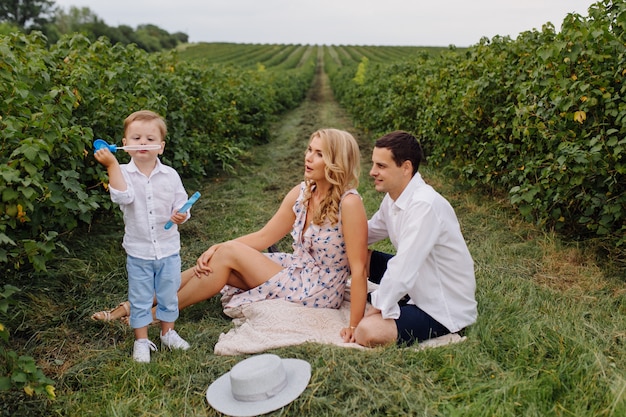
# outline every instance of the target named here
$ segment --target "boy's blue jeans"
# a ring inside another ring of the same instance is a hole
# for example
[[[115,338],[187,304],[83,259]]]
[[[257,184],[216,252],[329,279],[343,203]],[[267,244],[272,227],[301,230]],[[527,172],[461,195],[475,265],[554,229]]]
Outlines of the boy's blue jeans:
[[[139,328],[147,326],[154,320],[151,312],[155,295],[157,300],[156,313],[156,319],[166,322],[175,322],[179,315],[177,292],[181,283],[181,260],[178,253],[165,258],[154,260],[148,260],[127,256],[128,287],[129,291],[128,297],[131,305],[130,324],[131,328]]]

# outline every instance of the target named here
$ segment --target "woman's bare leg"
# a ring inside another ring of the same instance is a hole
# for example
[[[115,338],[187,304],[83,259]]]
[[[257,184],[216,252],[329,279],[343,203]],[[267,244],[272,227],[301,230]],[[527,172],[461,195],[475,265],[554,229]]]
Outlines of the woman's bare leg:
[[[181,276],[181,284],[179,289],[184,287],[195,275],[193,266],[192,268],[188,268],[187,270],[182,271]]]
[[[189,279],[185,285],[178,291],[179,310],[189,306],[208,299],[219,293],[224,286],[228,285],[245,290],[251,289],[263,283],[282,270],[282,266],[272,261],[262,253],[244,244],[234,241],[230,241],[221,245],[208,263],[213,272]]]

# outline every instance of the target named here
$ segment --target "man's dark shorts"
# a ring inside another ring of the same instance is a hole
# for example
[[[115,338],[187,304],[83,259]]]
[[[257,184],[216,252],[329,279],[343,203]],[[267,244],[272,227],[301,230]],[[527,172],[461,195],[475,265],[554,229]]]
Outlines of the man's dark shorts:
[[[416,342],[426,340],[451,333],[448,329],[415,305],[411,304],[407,304],[408,296],[399,301],[400,309],[401,313],[399,318],[395,320],[398,333],[397,345],[409,346]],[[370,260],[370,272],[369,281],[379,284],[387,268],[387,264],[393,255],[377,251],[373,251]]]

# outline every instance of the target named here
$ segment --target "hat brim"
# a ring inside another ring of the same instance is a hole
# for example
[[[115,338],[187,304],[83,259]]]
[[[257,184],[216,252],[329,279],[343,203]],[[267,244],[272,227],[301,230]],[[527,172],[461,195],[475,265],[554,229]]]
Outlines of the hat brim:
[[[236,400],[232,394],[230,376],[230,372],[223,375],[214,381],[208,388],[206,392],[206,397],[209,404],[218,411],[224,414],[235,417],[249,417],[267,413],[278,409],[288,404],[297,398],[305,389],[309,382],[311,374],[311,367],[308,362],[300,359],[287,358],[282,360],[283,365],[287,376],[287,385],[280,393],[266,400],[249,402]]]

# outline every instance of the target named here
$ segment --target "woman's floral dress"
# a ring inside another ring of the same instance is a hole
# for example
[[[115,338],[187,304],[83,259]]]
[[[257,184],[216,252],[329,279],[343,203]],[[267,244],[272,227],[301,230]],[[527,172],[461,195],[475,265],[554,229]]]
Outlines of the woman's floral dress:
[[[265,253],[269,258],[283,266],[283,270],[261,285],[246,291],[227,286],[222,292],[227,301],[224,306],[225,310],[264,299],[283,299],[310,307],[329,308],[339,308],[342,303],[346,282],[350,273],[341,223],[341,202],[339,208],[339,221],[333,226],[328,222],[320,226],[313,224],[306,227],[305,223],[307,208],[303,203],[305,186],[303,181],[299,196],[293,207],[296,218],[291,234],[294,240],[292,253]],[[348,194],[359,194],[354,188],[345,192],[342,198]]]

